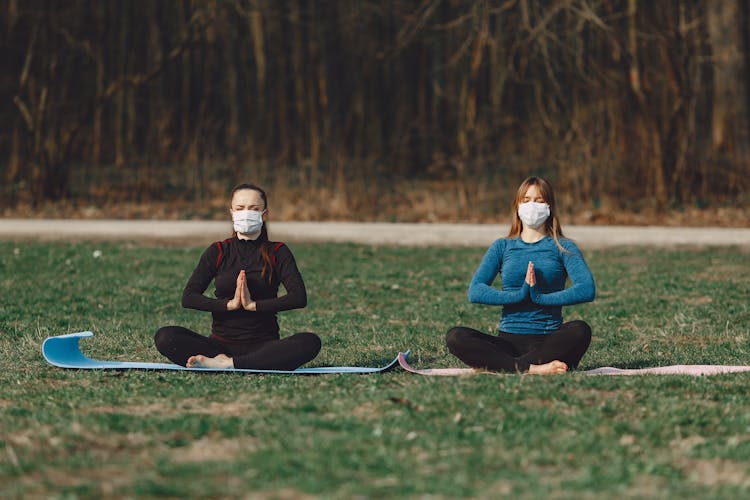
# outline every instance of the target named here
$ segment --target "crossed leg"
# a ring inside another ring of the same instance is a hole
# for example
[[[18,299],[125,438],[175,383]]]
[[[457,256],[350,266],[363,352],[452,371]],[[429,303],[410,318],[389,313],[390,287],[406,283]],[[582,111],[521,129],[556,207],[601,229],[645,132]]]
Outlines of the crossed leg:
[[[155,336],[156,349],[174,363],[188,367],[281,370],[293,370],[315,358],[320,351],[321,341],[317,335],[307,332],[301,332],[282,339],[274,339],[253,345],[239,345],[235,346],[201,335],[186,328],[177,326],[159,328]]]
[[[501,334],[497,336],[488,335],[468,327],[454,327],[446,334],[446,341],[449,351],[470,366],[493,371],[516,372],[527,372],[531,374],[549,374],[564,373],[570,368],[576,368],[591,342],[591,329],[584,321],[574,321],[564,324],[555,332],[545,335]]]

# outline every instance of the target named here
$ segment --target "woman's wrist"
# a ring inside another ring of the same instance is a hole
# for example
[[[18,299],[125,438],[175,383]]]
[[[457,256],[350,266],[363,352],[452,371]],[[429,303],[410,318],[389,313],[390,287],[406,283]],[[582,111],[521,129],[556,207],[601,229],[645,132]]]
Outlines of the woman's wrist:
[[[534,285],[529,287],[529,294],[531,299],[533,303],[538,304],[541,298],[541,293],[536,285]]]

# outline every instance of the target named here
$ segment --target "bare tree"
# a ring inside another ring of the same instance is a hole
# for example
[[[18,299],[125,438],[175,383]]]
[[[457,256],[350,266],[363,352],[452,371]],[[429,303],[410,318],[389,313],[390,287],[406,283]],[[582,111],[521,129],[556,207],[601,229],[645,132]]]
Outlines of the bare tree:
[[[552,177],[578,204],[667,207],[671,204],[740,196],[748,186],[748,10],[746,0],[661,2],[626,0],[521,0],[446,2],[437,0],[277,1],[100,2],[85,0],[49,4],[0,0],[6,51],[0,83],[0,116],[8,126],[0,131],[4,194],[20,193],[25,186],[37,201],[68,196],[70,173],[82,167],[89,173],[112,165],[119,179],[144,178],[139,169],[164,169],[202,198],[230,164],[270,178],[281,168],[302,185],[318,186],[335,177],[337,184],[420,177],[454,182],[457,205],[468,213],[480,192],[489,199],[488,179],[514,180],[533,171]],[[159,182],[135,190],[141,195],[161,196]]]

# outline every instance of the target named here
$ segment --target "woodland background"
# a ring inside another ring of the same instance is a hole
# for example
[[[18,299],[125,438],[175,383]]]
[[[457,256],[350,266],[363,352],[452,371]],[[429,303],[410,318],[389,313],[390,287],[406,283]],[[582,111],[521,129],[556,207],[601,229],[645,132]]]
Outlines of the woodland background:
[[[625,213],[682,213],[688,223],[701,210],[713,211],[716,221],[747,224],[750,181],[749,130],[750,1],[742,0],[507,0],[503,1],[399,0],[264,1],[260,0],[59,0],[0,0],[0,209],[3,214],[148,217],[226,217],[227,192],[236,182],[252,180],[268,188],[276,218],[386,220],[505,220],[514,188],[529,174],[545,175],[555,183],[563,210],[579,220],[610,221]]]

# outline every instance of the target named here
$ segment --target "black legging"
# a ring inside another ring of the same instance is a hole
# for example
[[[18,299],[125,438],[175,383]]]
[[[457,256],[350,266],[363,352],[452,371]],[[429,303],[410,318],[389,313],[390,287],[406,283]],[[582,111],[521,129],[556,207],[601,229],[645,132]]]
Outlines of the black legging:
[[[212,337],[206,337],[186,328],[178,326],[167,326],[159,329],[155,335],[155,344],[158,351],[173,362],[179,365],[185,366],[189,357],[200,354],[209,357],[225,354],[233,359],[234,367],[240,369],[281,370],[293,370],[315,358],[321,349],[321,339],[313,333],[301,332],[282,339],[271,339],[256,343],[232,343],[224,342]]]
[[[575,369],[589,346],[591,339],[591,328],[583,321],[577,320],[562,324],[558,330],[549,334],[512,334],[501,332],[496,336],[489,335],[467,327],[455,327],[448,331],[446,338],[447,347],[451,353],[470,366],[493,371],[514,372],[526,372],[531,364],[544,364],[556,360],[565,362],[570,369]]]

